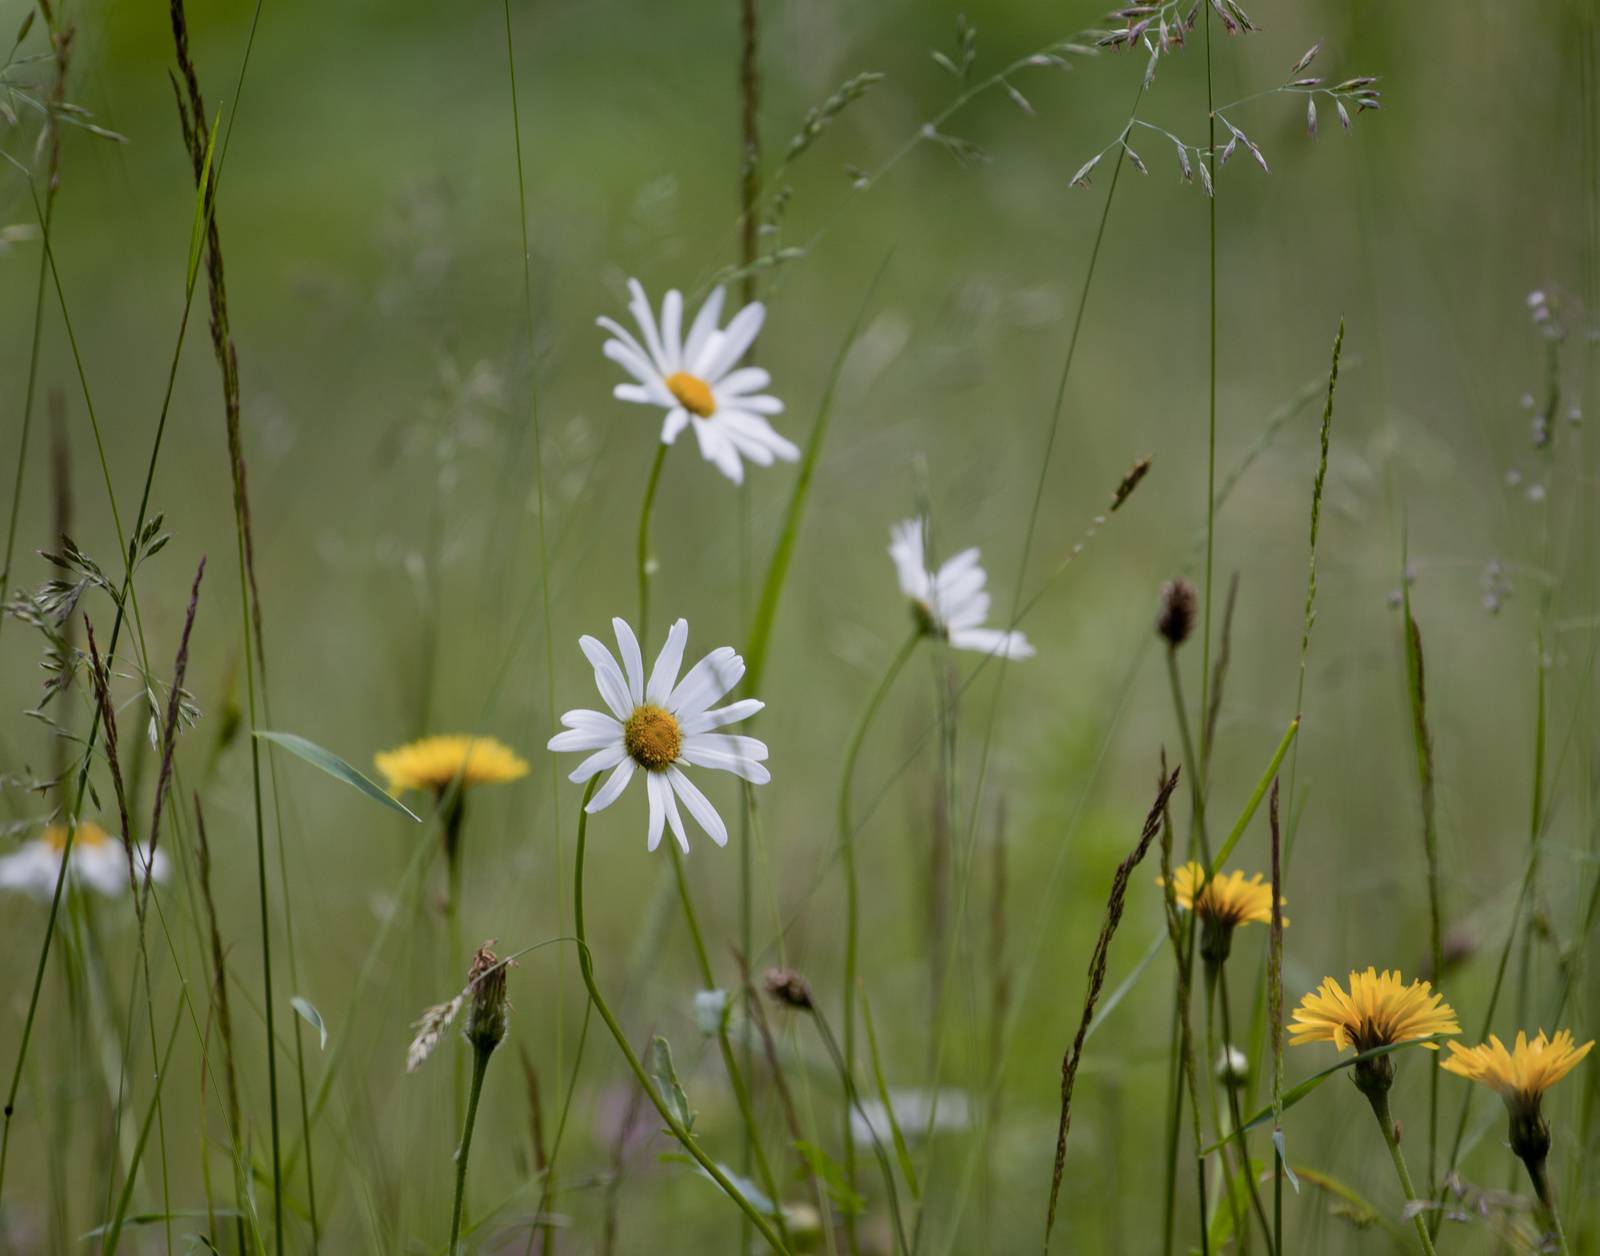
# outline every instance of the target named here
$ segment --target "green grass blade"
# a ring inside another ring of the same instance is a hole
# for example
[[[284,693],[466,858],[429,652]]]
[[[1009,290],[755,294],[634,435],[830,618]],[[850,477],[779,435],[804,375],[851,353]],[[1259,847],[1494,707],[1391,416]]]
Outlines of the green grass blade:
[[[126,1218],[138,1170],[157,1112],[164,1083],[182,1019],[181,1003],[156,1080],[155,1090],[143,1121],[119,1200],[102,1249],[103,1256],[114,1256]]]
[[[365,795],[419,822],[420,817],[343,759],[310,741],[293,734],[271,731],[258,730],[252,735],[283,747],[332,776],[352,786]]]
[[[186,294],[192,296],[196,280],[207,219],[208,194],[210,190],[213,152],[220,115],[220,111],[208,139],[204,162],[197,185],[195,207],[187,269]]]
[[[1218,874],[1256,812],[1298,731],[1299,717],[1292,720],[1263,776],[1230,834],[1215,858],[1207,876],[1208,880]]]
[[[792,556],[812,479],[832,416],[837,387],[850,351],[858,339],[865,317],[893,254],[892,249],[875,273],[833,366],[800,467],[782,532],[770,563],[745,655],[747,670],[744,690],[752,695],[757,692],[763,672],[767,649],[779,599]]]
[[[1163,928],[1156,935],[1146,953],[1137,966],[1102,1004],[1086,1032],[1084,1040],[1085,1044],[1115,1008],[1142,978],[1169,941],[1167,930]]]
[[[863,984],[859,991],[864,1026],[867,1034],[874,1077],[880,1100],[884,1107],[890,1127],[898,1161],[914,1200],[921,1201],[921,1191],[907,1143],[895,1115],[883,1074],[874,1026],[865,990]],[[935,1108],[937,1105],[937,1094],[935,1094]]]

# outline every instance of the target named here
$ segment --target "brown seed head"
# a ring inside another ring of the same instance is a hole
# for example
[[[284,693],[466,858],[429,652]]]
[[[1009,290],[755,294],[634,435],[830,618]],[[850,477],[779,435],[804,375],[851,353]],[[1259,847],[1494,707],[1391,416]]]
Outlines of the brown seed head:
[[[491,948],[492,940],[479,948],[469,971],[470,1006],[462,1032],[464,1037],[477,1049],[492,1052],[506,1035],[508,1009],[506,971],[511,962],[502,963]]]
[[[808,982],[797,970],[776,967],[765,974],[764,984],[769,997],[792,1008],[808,1011],[813,1010],[813,994]]]
[[[1157,630],[1174,649],[1182,645],[1192,632],[1197,617],[1198,595],[1194,585],[1186,577],[1178,576],[1166,582],[1161,589],[1161,608],[1156,623]]]

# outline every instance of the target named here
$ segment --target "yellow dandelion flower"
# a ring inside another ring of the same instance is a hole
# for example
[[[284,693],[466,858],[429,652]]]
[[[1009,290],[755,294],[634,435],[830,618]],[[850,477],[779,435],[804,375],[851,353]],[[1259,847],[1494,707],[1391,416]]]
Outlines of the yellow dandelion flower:
[[[528,764],[507,747],[492,738],[471,738],[459,735],[439,735],[425,738],[375,756],[376,765],[387,779],[390,791],[395,794],[407,789],[428,790],[441,795],[458,777],[463,787],[516,780],[528,772]]]
[[[1470,1049],[1450,1042],[1451,1057],[1441,1061],[1441,1067],[1497,1091],[1507,1103],[1536,1103],[1543,1091],[1570,1072],[1592,1049],[1593,1041],[1576,1048],[1570,1031],[1558,1031],[1553,1039],[1547,1039],[1542,1029],[1532,1043],[1528,1041],[1525,1032],[1518,1031],[1514,1049],[1509,1052],[1498,1038],[1492,1035],[1488,1043]]]
[[[1380,977],[1371,966],[1365,973],[1350,972],[1348,995],[1334,978],[1326,978],[1317,993],[1306,995],[1293,1013],[1291,1044],[1298,1045],[1319,1041],[1332,1041],[1341,1052],[1348,1045],[1362,1052],[1436,1034],[1460,1033],[1455,1014],[1426,981],[1414,981],[1407,987],[1398,972],[1385,971]]]
[[[1177,903],[1182,907],[1196,910],[1200,917],[1228,927],[1249,923],[1271,924],[1271,885],[1264,882],[1263,874],[1259,873],[1247,880],[1240,870],[1218,875],[1205,884],[1205,868],[1197,862],[1189,862],[1175,871],[1172,880]],[[1158,884],[1165,884],[1164,879],[1158,878]]]

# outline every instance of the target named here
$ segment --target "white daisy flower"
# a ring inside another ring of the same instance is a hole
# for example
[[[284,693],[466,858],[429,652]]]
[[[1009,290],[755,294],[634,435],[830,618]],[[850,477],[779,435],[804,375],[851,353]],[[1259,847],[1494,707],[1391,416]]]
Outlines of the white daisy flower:
[[[580,638],[581,649],[594,667],[597,685],[610,713],[581,709],[567,712],[560,720],[567,730],[548,741],[550,751],[594,751],[569,777],[580,784],[602,771],[615,769],[585,809],[592,815],[617,800],[637,769],[644,769],[649,801],[648,850],[656,850],[667,822],[684,852],[690,849],[675,798],[681,798],[696,821],[720,847],[728,842],[726,826],[713,806],[681,769],[686,765],[729,771],[754,784],[766,783],[771,776],[762,763],[769,751],[758,739],[712,731],[750,717],[765,706],[760,700],[744,699],[715,710],[709,709],[738,683],[745,671],[744,660],[729,646],[712,651],[678,681],[688,633],[687,620],[679,619],[673,626],[647,682],[638,641],[626,621],[615,617],[612,622],[626,674],[604,644],[589,635]]]
[[[797,461],[800,450],[774,430],[764,416],[783,412],[782,400],[759,393],[771,382],[769,372],[756,367],[733,369],[759,334],[766,312],[761,302],[752,302],[736,313],[725,329],[717,328],[726,292],[719,286],[700,308],[686,339],[682,339],[683,299],[679,290],[668,291],[663,302],[659,327],[641,283],[630,278],[631,310],[643,337],[643,344],[614,320],[602,316],[597,323],[615,337],[604,344],[604,354],[624,367],[638,382],[618,384],[613,393],[618,399],[667,409],[660,439],[669,446],[692,421],[702,454],[736,484],[743,481],[742,457],[764,467],[776,460]]]
[[[987,574],[978,564],[980,550],[969,548],[944,563],[936,574],[927,571],[924,540],[926,518],[913,518],[891,527],[892,542],[888,551],[896,566],[901,590],[911,600],[919,620],[930,633],[946,638],[953,647],[1016,659],[1034,656],[1035,650],[1020,631],[1008,632],[982,627],[990,609],[990,596],[984,589]]]
[[[108,897],[117,897],[128,887],[129,877],[127,856],[120,839],[112,836],[94,821],[85,820],[79,825],[70,856],[69,876]],[[0,858],[0,888],[16,890],[47,901],[53,898],[68,830],[62,824],[49,825],[42,837],[23,844],[15,853]],[[152,880],[163,882],[170,876],[170,861],[165,852],[157,848],[151,861],[145,846],[135,848],[136,869],[142,880],[148,862]]]

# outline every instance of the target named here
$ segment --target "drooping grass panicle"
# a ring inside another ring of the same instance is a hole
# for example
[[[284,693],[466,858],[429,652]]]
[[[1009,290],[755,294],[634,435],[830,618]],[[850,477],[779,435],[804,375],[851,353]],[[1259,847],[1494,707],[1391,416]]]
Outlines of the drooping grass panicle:
[[[142,892],[148,899],[155,853],[159,839],[163,805],[171,783],[177,734],[180,725],[191,634],[198,605],[198,597],[206,560],[202,557],[194,579],[179,648],[176,659],[166,715],[162,728],[161,759],[145,857],[146,868]]]
[[[1142,860],[1162,826],[1162,818],[1170,795],[1177,785],[1182,768],[1175,768],[1161,779],[1156,801],[1147,816],[1140,839],[1132,853],[1120,863],[1114,874],[1105,917],[1091,956],[1083,1013],[1075,1039],[1064,1055],[1062,1063],[1061,1108],[1043,1246],[1047,1253],[1056,1217],[1058,1197],[1065,1165],[1066,1143],[1070,1128],[1072,1096],[1085,1036],[1092,1021],[1095,1006],[1104,983],[1110,943],[1123,914],[1127,886],[1133,871]]]

